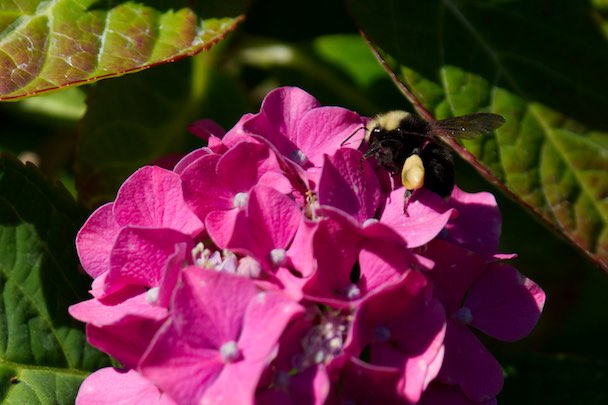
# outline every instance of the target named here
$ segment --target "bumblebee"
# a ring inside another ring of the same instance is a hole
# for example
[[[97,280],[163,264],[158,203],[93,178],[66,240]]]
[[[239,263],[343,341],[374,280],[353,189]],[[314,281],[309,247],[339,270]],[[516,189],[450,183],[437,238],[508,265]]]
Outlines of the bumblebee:
[[[498,114],[488,113],[477,113],[434,121],[428,121],[404,111],[393,111],[376,116],[366,126],[365,139],[368,143],[368,149],[363,156],[363,160],[374,156],[378,163],[392,174],[400,171],[402,183],[406,191],[406,201],[413,190],[424,187],[444,198],[450,196],[455,183],[454,160],[449,150],[438,142],[438,137],[443,136],[464,139],[470,139],[481,135],[488,134],[504,124],[504,118]]]

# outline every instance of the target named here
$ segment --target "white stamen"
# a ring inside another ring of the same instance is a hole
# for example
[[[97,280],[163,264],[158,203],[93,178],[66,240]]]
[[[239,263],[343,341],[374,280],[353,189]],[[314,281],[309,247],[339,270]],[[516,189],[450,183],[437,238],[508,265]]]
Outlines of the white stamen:
[[[261,271],[261,266],[259,262],[250,256],[247,256],[240,259],[236,272],[239,275],[250,278],[259,278]]]
[[[274,267],[279,267],[285,264],[287,258],[285,249],[280,249],[276,248],[278,249],[272,249],[270,253],[271,261]]]
[[[233,206],[236,208],[243,208],[247,206],[249,197],[249,194],[245,192],[238,192],[234,197],[233,202]]]
[[[240,357],[241,353],[237,345],[237,341],[230,341],[223,344],[220,349],[220,355],[222,359],[225,363],[232,363]]]
[[[364,228],[372,224],[379,222],[378,219],[374,218],[369,218],[364,221],[363,226]]]
[[[158,302],[159,292],[160,287],[154,287],[147,290],[145,298],[146,298],[146,302],[152,305],[154,305]]]
[[[350,316],[337,312],[323,314],[323,318],[318,325],[312,327],[306,335],[301,340],[303,351],[301,356],[293,357],[292,362],[299,371],[314,364],[326,364],[332,359],[341,354],[346,336],[346,332],[351,321]]]
[[[354,284],[350,284],[346,289],[346,295],[347,299],[352,300],[358,299],[361,295],[361,292],[359,288]]]
[[[222,253],[223,257],[223,260],[218,270],[228,273],[235,274],[237,270],[238,263],[238,259],[234,253],[229,250],[224,249]]]

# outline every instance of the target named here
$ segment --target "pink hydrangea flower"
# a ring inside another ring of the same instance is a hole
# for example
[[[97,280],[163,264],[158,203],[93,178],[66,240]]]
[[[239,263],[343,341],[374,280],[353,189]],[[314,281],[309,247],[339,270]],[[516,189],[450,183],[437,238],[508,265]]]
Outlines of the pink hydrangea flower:
[[[390,189],[388,173],[367,160],[354,142],[343,145],[348,136],[363,130],[366,118],[340,107],[325,107],[302,89],[286,87],[270,91],[258,113],[246,114],[227,132],[209,119],[197,121],[188,128],[209,144],[184,156],[171,170],[148,165],[127,178],[115,200],[94,211],[77,236],[76,244],[83,268],[92,278],[92,299],[70,306],[70,314],[85,323],[89,342],[118,360],[124,369],[101,369],[84,380],[77,403],[333,404],[344,403],[494,403],[503,381],[499,365],[470,329],[508,342],[525,337],[537,322],[546,297],[539,287],[502,260],[514,256],[497,252],[502,220],[494,197],[487,193],[470,194],[456,188],[448,200],[421,188],[408,201],[407,215],[403,210],[403,188]]]
[[[431,268],[425,273],[434,282],[436,295],[443,304],[447,315],[447,327],[445,341],[446,353],[438,379],[444,383],[459,386],[467,397],[476,402],[492,400],[502,388],[503,376],[500,365],[477,338],[470,329],[472,327],[500,340],[511,341],[520,339],[527,336],[539,319],[545,300],[545,294],[535,283],[519,274],[516,269],[506,264],[497,262],[488,262],[484,257],[469,250],[442,240],[436,240],[426,245],[422,254],[433,261]]]
[[[435,378],[441,366],[443,358],[443,344],[445,329],[445,314],[440,303],[432,298],[432,286],[421,273],[412,271],[405,274],[400,281],[388,285],[367,297],[356,310],[346,351],[354,351],[356,358],[367,348],[370,364],[399,370],[400,376],[397,382],[397,398],[401,398],[413,403],[418,401],[427,385]]]
[[[171,317],[153,340],[140,364],[141,373],[179,403],[235,404],[252,402],[259,377],[272,358],[278,339],[291,318],[301,310],[300,306],[278,291],[260,292],[251,279],[220,272],[202,269],[193,266],[183,269],[181,283],[175,292]]]

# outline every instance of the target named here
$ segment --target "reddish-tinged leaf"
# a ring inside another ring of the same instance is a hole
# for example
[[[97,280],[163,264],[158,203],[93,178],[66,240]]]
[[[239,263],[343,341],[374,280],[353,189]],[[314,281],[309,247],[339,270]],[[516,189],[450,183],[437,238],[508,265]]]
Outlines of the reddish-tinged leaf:
[[[241,17],[237,16],[241,2],[233,7],[238,10],[216,11],[216,1],[194,2],[184,0],[168,2],[150,0],[137,2],[128,1],[60,0],[45,1],[39,0],[17,0],[0,4],[0,100],[12,100],[64,87],[92,82],[105,78],[119,76],[190,55],[209,48],[234,29]],[[211,14],[218,12],[220,18],[209,18]]]

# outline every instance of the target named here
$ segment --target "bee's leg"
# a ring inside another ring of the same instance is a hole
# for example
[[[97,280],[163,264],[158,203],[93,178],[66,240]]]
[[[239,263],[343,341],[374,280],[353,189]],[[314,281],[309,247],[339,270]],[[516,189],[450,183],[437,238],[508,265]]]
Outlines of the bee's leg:
[[[405,216],[409,216],[407,209],[408,208],[410,199],[413,193],[413,191],[412,190],[408,190],[406,189],[404,193],[404,207],[403,209]]]

